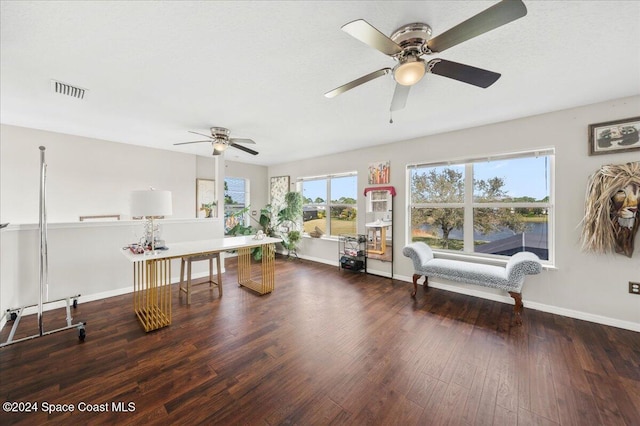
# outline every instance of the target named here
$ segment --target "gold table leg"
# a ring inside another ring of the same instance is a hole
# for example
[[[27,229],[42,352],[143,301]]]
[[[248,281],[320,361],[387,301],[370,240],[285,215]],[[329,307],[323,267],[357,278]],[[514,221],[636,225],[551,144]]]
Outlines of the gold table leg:
[[[266,244],[262,246],[262,258],[261,269],[262,275],[261,282],[254,281],[251,277],[251,254],[252,248],[242,248],[238,250],[238,284],[251,289],[261,294],[269,293],[273,291],[275,286],[275,244]]]
[[[147,260],[134,263],[134,311],[146,332],[158,329],[167,326],[171,324],[171,264],[169,259],[159,259],[155,260]]]

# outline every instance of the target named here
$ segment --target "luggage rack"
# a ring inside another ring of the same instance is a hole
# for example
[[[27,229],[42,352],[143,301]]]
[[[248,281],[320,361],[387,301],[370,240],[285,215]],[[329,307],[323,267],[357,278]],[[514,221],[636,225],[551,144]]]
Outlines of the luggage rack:
[[[77,309],[78,301],[80,294],[68,297],[43,303],[44,304],[66,301],[66,316],[67,326],[49,331],[44,331],[43,325],[41,319],[39,322],[39,333],[22,338],[14,340],[14,337],[19,325],[21,319],[26,309],[41,306],[38,304],[29,305],[18,308],[6,310],[7,321],[13,321],[13,325],[7,339],[4,343],[0,343],[0,348],[6,346],[16,343],[74,328],[78,329],[78,336],[80,341],[84,341],[86,334],[85,328],[86,322],[79,322],[74,324],[71,315],[71,307]]]
[[[71,316],[71,307],[77,308],[79,294],[65,298],[52,301],[46,301],[48,293],[48,254],[47,231],[46,198],[46,176],[45,147],[40,145],[40,185],[39,216],[40,249],[39,264],[39,277],[40,291],[38,303],[33,305],[29,305],[13,309],[7,309],[6,313],[7,317],[7,321],[13,321],[13,325],[8,338],[6,342],[0,344],[0,348],[11,344],[36,338],[62,331],[74,328],[78,330],[79,341],[84,342],[86,335],[85,326],[87,322],[80,322],[73,324],[73,320]],[[45,332],[43,322],[43,305],[62,301],[66,299],[66,316],[67,326],[53,330]],[[15,333],[25,310],[33,307],[37,307],[38,333],[27,337],[14,340]],[[9,223],[0,224],[0,229],[5,228]]]

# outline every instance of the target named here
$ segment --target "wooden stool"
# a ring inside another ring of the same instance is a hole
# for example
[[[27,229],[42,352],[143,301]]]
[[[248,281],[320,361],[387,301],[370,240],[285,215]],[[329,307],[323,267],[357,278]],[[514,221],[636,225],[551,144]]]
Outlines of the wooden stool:
[[[192,269],[192,262],[207,260],[209,261],[209,276],[207,281],[193,285],[209,284],[210,289],[216,286],[219,292],[219,296],[222,297],[223,293],[221,272],[220,253],[210,253],[210,254],[187,256],[182,257],[181,262],[181,266],[179,290],[180,297],[184,291],[187,296],[187,305],[191,304],[191,297],[192,277],[191,273]],[[217,281],[213,281],[213,260],[216,259],[217,269]],[[185,284],[184,275],[185,263],[187,263],[187,274],[186,287],[183,285]]]

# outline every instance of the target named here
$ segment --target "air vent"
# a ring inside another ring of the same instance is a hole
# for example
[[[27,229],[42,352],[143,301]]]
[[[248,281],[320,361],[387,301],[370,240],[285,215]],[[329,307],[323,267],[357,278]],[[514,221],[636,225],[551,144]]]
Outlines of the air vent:
[[[51,80],[51,87],[54,92],[59,94],[66,95],[79,99],[84,99],[85,93],[89,90],[75,86],[55,80]]]

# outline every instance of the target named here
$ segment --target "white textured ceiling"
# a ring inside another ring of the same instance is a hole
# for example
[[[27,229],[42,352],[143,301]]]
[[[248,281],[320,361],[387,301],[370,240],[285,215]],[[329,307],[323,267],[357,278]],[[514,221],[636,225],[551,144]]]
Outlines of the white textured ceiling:
[[[395,85],[390,74],[329,100],[322,93],[377,69],[393,66],[395,61],[339,30],[345,23],[362,17],[388,35],[404,24],[419,21],[429,23],[435,36],[496,3],[492,1],[231,1],[116,1],[1,1],[1,90],[0,119],[2,123],[203,155],[212,152],[209,143],[176,147],[172,143],[203,139],[186,131],[207,133],[210,126],[228,127],[232,137],[254,138],[259,155],[255,157],[231,148],[225,154],[229,160],[269,165],[496,122],[628,96],[640,94],[640,1],[525,1],[529,13],[523,18],[445,51],[439,57],[502,73],[501,80],[486,90],[435,75],[428,75],[412,89],[406,108],[394,114],[394,124],[389,124],[389,106]],[[54,79],[89,89],[87,97],[81,101],[52,93],[49,80]]]

